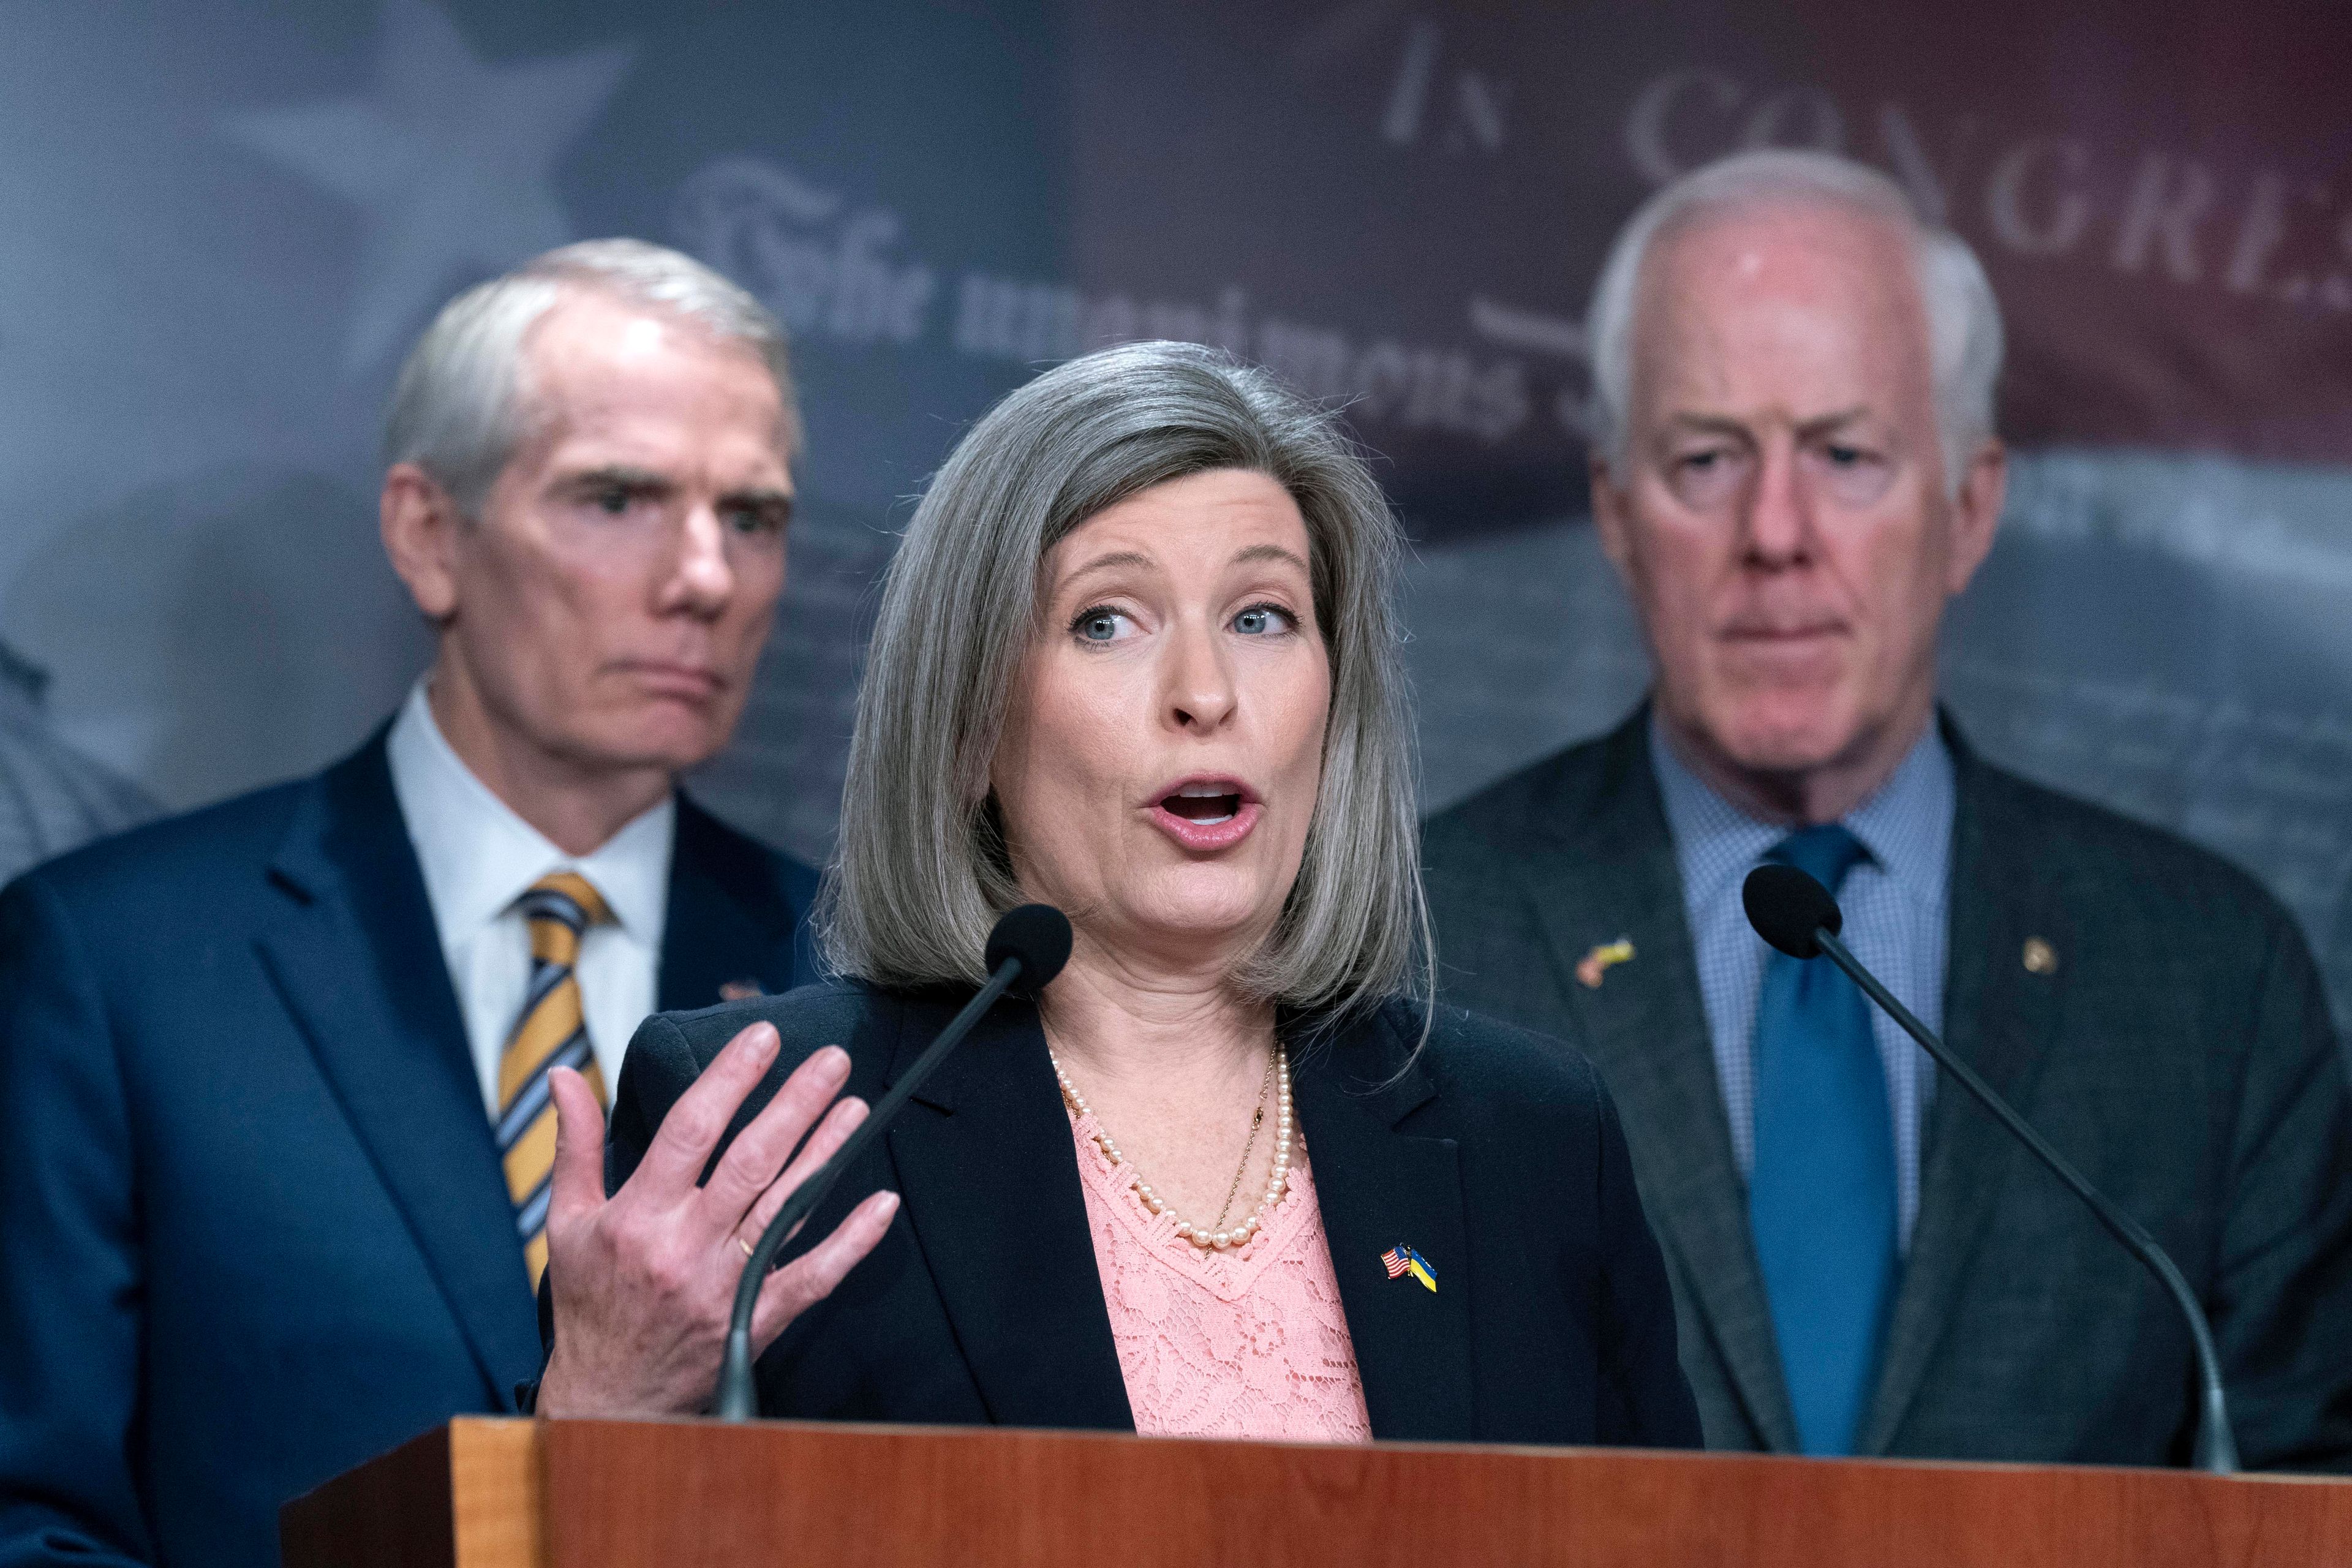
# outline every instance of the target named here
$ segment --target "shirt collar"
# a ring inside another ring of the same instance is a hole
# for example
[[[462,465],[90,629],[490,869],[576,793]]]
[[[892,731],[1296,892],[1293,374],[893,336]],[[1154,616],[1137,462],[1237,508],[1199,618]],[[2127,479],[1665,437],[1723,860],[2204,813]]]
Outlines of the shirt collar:
[[[1931,721],[1927,730],[1885,782],[1843,819],[1870,852],[1873,859],[1899,888],[1940,905],[1948,879],[1957,800],[1955,763],[1937,725]]]
[[[1842,819],[1893,883],[1924,901],[1940,906],[1948,876],[1951,829],[1957,800],[1953,758],[1937,726],[1933,723],[1879,788]],[[1753,817],[1717,793],[1675,754],[1654,708],[1647,733],[1651,757],[1687,897],[1696,908],[1721,894],[1792,829],[1787,825]]]
[[[446,741],[431,711],[424,679],[411,691],[387,738],[387,763],[445,942],[466,941],[499,919],[537,879],[557,870],[576,870],[598,889],[625,933],[657,950],[664,935],[676,808],[673,794],[626,824],[602,846],[585,856],[569,856],[520,817],[473,773]]]

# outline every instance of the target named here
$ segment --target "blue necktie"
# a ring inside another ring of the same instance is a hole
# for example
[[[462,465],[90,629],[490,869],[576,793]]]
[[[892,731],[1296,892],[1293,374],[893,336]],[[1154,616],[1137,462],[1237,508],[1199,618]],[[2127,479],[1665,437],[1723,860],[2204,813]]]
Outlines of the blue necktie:
[[[1864,995],[1826,959],[1797,960],[1775,951],[1767,961],[1754,1036],[1754,1163],[1749,1189],[1751,1227],[1801,1447],[1807,1454],[1851,1454],[1871,1392],[1897,1268],[1895,1154],[1886,1084]],[[1782,841],[1769,855],[1806,871],[1833,892],[1866,851],[1847,829],[1833,824],[1807,828]]]

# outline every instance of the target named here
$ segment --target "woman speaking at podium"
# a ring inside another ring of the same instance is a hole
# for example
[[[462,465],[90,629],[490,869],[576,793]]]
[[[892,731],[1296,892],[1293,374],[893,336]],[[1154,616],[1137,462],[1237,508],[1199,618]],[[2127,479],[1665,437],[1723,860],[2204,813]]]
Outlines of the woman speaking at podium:
[[[562,1121],[549,1225],[552,1348],[537,1402],[545,1415],[685,1415],[709,1407],[738,1275],[768,1221],[979,986],[992,922],[1018,903],[1058,905],[1075,928],[1071,958],[1037,1000],[998,1003],[810,1216],[814,1246],[767,1278],[754,1321],[760,1410],[801,1418],[1120,1429],[1216,1437],[1696,1446],[1697,1416],[1676,1362],[1674,1309],[1609,1098],[1590,1065],[1562,1044],[1425,1002],[1435,977],[1419,878],[1406,688],[1391,596],[1401,537],[1375,481],[1330,416],[1210,349],[1147,342],[1071,361],[1007,396],[957,446],[918,509],[889,573],[873,639],[820,930],[841,984],[647,1022],[630,1047],[605,1149],[595,1096],[569,1074],[554,1086]]]

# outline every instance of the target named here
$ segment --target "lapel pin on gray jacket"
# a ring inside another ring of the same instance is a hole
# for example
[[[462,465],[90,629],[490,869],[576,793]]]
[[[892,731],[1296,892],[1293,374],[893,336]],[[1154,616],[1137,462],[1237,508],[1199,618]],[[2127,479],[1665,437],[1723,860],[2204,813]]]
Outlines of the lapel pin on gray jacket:
[[[1621,937],[1614,942],[1594,945],[1577,963],[1576,972],[1579,981],[1589,989],[1597,989],[1601,985],[1607,968],[1616,964],[1630,962],[1635,957],[1635,949],[1630,938]]]
[[[720,1001],[729,1003],[739,1002],[760,997],[765,994],[761,983],[757,978],[745,977],[724,982],[718,987]]]
[[[1915,1040],[1999,1122],[2083,1201],[2101,1225],[2155,1277],[2171,1298],[2191,1336],[2200,1384],[2200,1415],[2192,1458],[2196,1468],[2223,1475],[2237,1470],[2237,1449],[2228,1418],[2219,1357],[2203,1307],[2172,1259],[2139,1223],[2116,1206],[1972,1068],[1905,1007],[1842,943],[1843,914],[1834,898],[1822,884],[1797,867],[1768,862],[1749,873],[1741,889],[1745,910],[1757,932],[1780,952],[1805,961],[1826,955],[1873,1002]],[[2054,967],[2055,954],[2039,938],[2025,944],[2026,965],[2031,970],[2037,942]]]

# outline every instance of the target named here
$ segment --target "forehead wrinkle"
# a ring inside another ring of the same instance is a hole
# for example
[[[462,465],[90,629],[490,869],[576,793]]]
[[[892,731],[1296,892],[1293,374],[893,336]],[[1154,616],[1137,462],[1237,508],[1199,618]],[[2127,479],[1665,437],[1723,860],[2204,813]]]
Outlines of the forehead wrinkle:
[[[1868,417],[1902,427],[1909,393],[1933,397],[1926,323],[1899,232],[1867,216],[1804,212],[1727,216],[1676,234],[1645,268],[1633,355],[1634,384],[1629,409],[1636,433],[1648,409],[1653,431],[1777,426],[1813,436]],[[1832,405],[1818,412],[1801,405],[1816,397]]]
[[[1290,563],[1303,573],[1312,574],[1309,564],[1294,552],[1283,546],[1265,542],[1262,542],[1245,548],[1236,553],[1232,563],[1236,565],[1265,562],[1279,562]]]
[[[1918,326],[1923,346],[1926,326],[1910,239],[1891,219],[1835,205],[1808,204],[1792,206],[1773,205],[1705,215],[1675,226],[1659,236],[1643,268],[1634,320],[1636,346],[1664,327],[1678,336],[1711,325],[1722,310],[1772,298],[1789,305],[1864,318],[1889,312]],[[1727,287],[1731,299],[1717,297]]]
[[[1118,550],[1101,554],[1064,574],[1063,582],[1072,582],[1094,574],[1123,567],[1139,568],[1148,572],[1159,571],[1158,564],[1143,552],[1132,550]]]

